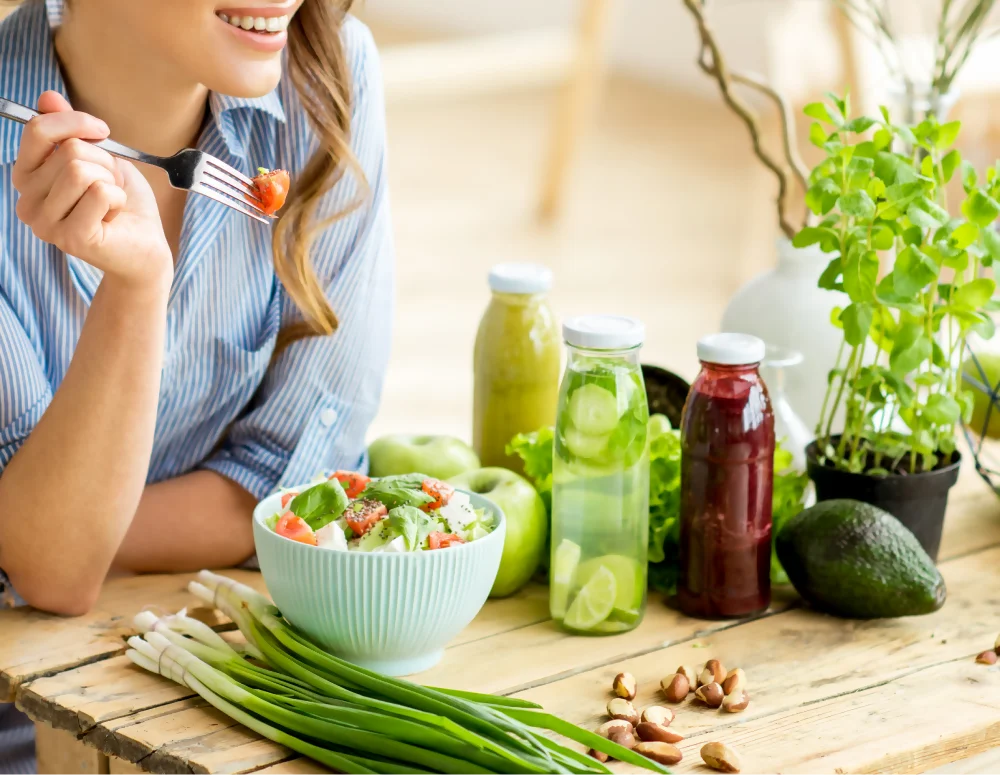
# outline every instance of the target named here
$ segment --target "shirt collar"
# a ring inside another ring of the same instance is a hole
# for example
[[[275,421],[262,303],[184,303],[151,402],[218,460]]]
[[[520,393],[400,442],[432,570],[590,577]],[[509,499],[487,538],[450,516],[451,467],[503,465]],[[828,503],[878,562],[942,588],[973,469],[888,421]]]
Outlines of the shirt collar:
[[[30,0],[12,14],[0,27],[0,96],[34,108],[41,93],[49,89],[69,97],[61,74],[52,39],[52,30],[61,23],[64,0]],[[254,121],[239,120],[244,112],[247,120],[264,114],[284,124],[286,118],[279,88],[259,98],[241,98],[210,92],[209,109],[215,124],[229,151],[235,156],[245,156]],[[23,127],[11,121],[0,119],[0,164],[11,163],[16,157]]]

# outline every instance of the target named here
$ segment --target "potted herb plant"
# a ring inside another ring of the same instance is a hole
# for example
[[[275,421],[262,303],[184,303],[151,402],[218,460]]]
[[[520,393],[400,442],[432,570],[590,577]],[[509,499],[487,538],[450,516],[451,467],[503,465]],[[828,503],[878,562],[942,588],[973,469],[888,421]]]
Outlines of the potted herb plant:
[[[810,173],[807,203],[819,221],[800,230],[793,241],[798,247],[817,245],[831,257],[818,286],[843,294],[843,305],[835,310],[830,321],[843,332],[839,356],[831,373],[816,440],[807,449],[808,469],[820,499],[853,498],[887,509],[912,530],[931,557],[937,556],[948,492],[957,479],[960,455],[956,447],[957,428],[973,409],[972,395],[962,384],[961,365],[965,336],[973,331],[985,339],[993,336],[994,279],[982,275],[1000,255],[1000,236],[991,227],[1000,212],[1000,178],[993,167],[982,182],[953,146],[960,130],[959,122],[941,123],[932,115],[913,127],[893,123],[886,108],[878,118],[851,118],[847,99],[833,98],[832,103],[812,103],[804,111],[814,119],[809,138],[826,154]],[[965,192],[958,218],[948,210],[948,182],[959,175]],[[832,419],[842,407],[846,421],[842,434],[832,433]]]

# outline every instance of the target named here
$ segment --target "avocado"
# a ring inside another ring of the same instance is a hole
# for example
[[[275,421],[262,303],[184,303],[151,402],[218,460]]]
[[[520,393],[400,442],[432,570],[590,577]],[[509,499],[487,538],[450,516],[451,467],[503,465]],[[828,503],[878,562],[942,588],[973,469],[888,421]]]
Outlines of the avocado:
[[[939,609],[946,600],[946,586],[941,575],[914,535],[891,514],[869,504],[845,499],[822,501],[804,510],[786,523],[776,538],[777,554],[791,582],[799,594],[815,608],[843,617],[863,619],[896,617],[927,614]]]

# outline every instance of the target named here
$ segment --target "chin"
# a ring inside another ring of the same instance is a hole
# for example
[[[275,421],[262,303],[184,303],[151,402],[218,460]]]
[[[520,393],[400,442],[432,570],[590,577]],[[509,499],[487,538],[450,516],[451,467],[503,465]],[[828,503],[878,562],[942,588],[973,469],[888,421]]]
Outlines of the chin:
[[[206,79],[206,84],[213,91],[235,97],[242,98],[257,98],[268,94],[276,88],[281,80],[282,70],[281,61],[263,63],[259,62],[240,62],[227,71],[224,77]]]

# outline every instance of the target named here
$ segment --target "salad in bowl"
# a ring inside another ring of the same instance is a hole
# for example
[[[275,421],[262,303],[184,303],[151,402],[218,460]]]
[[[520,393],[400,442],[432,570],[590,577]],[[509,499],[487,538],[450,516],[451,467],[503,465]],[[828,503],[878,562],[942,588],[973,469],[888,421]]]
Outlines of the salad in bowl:
[[[495,520],[484,509],[473,507],[469,494],[458,492],[445,482],[418,474],[397,475],[373,479],[357,472],[339,471],[330,477],[301,491],[290,490],[282,493],[279,510],[264,521],[265,525],[279,536],[322,549],[341,551],[406,553],[445,549],[477,540],[491,533],[495,527]]]
[[[388,675],[407,675],[427,669],[441,659],[445,647],[472,620],[484,604],[496,577],[505,542],[506,524],[502,510],[490,500],[429,477],[415,474],[371,479],[353,472],[338,472],[332,476],[268,496],[255,508],[253,527],[258,562],[270,596],[286,618],[335,655]]]

